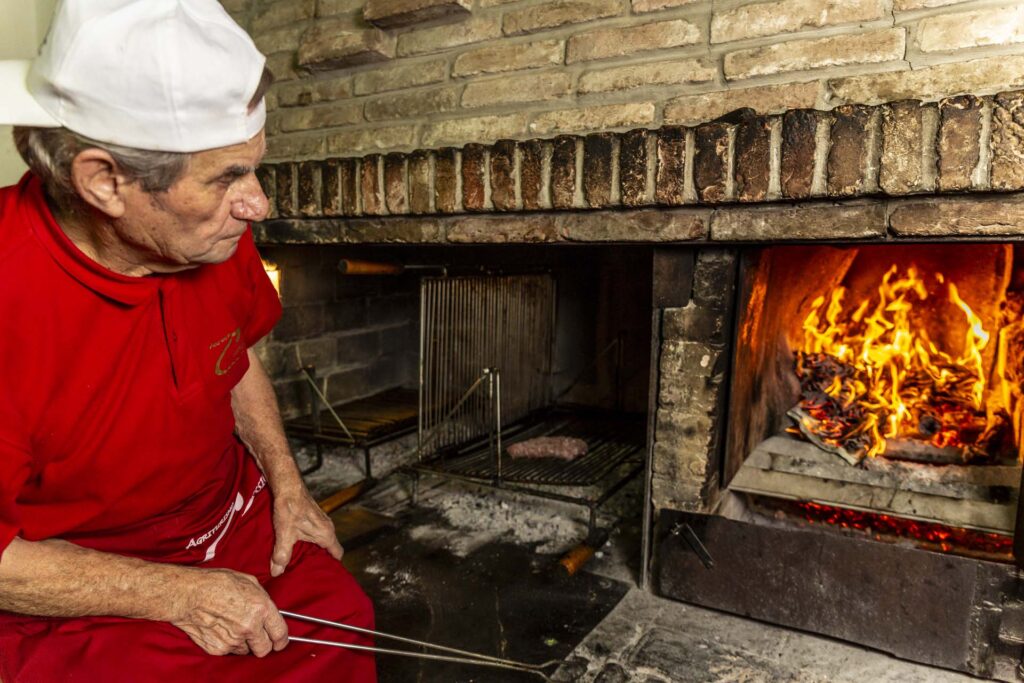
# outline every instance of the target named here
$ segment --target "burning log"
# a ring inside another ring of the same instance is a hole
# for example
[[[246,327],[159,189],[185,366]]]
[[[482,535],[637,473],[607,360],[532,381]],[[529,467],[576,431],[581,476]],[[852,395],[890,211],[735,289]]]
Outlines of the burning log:
[[[837,286],[829,299],[818,297],[804,323],[805,340],[803,349],[797,352],[795,367],[801,390],[799,403],[789,413],[806,439],[856,465],[863,457],[887,454],[900,458],[933,462],[960,462],[995,455],[1004,448],[1008,428],[1019,445],[1024,421],[1020,382],[1004,381],[1013,371],[999,368],[1003,398],[994,405],[987,401],[990,391],[982,352],[995,356],[999,366],[1006,366],[1007,347],[1017,344],[1024,350],[1024,325],[1017,323],[1003,327],[997,339],[997,352],[985,352],[991,337],[970,307],[960,298],[956,285],[936,273],[935,280],[947,288],[949,303],[961,312],[967,330],[960,355],[938,348],[925,329],[914,326],[914,305],[928,298],[929,292],[913,265],[902,276],[894,264],[884,275],[876,295],[854,303],[852,310],[843,303],[846,290]]]

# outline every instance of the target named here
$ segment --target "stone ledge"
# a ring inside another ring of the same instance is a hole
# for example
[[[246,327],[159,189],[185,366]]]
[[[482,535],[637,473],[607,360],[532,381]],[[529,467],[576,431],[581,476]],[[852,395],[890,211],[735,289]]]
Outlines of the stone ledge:
[[[704,244],[793,242],[906,241],[966,240],[1024,236],[1024,192],[995,196],[867,199],[711,207],[621,209],[470,214],[443,216],[383,216],[372,218],[312,218],[274,219],[252,226],[258,244],[386,244],[603,243]]]

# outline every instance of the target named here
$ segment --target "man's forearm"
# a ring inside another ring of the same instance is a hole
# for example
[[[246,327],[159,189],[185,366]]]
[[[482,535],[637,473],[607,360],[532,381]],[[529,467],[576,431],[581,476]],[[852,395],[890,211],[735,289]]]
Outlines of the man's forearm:
[[[0,609],[29,615],[69,617],[102,615],[170,621],[180,595],[174,588],[185,579],[184,573],[195,570],[139,560],[88,549],[60,540],[33,542],[15,538],[0,557]]]
[[[33,542],[15,538],[0,557],[0,610],[35,616],[61,617],[114,616],[166,622],[178,627],[206,652],[216,655],[252,652],[260,657],[287,644],[287,627],[273,602],[254,577],[225,569],[208,569],[150,562],[92,550],[57,539]]]
[[[276,397],[271,382],[258,358],[253,351],[249,350],[250,368],[233,390],[231,403],[238,435],[253,455],[266,477],[271,490],[276,495],[304,490],[300,474],[285,436]]]

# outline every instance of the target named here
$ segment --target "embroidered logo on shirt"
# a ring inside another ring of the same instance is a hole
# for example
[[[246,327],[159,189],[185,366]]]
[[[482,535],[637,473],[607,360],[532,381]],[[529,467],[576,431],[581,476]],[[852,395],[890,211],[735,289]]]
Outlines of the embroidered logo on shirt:
[[[214,350],[219,347],[223,346],[215,365],[215,375],[222,376],[228,373],[242,358],[245,350],[242,342],[241,330],[238,328],[209,346],[210,350]]]

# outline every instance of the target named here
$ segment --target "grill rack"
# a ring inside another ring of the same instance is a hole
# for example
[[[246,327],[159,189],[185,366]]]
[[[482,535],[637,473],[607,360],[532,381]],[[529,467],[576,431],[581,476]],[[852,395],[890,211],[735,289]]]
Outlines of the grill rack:
[[[483,438],[443,452],[425,465],[437,471],[464,477],[490,481],[500,478],[503,482],[534,485],[592,486],[598,483],[621,463],[643,453],[645,424],[642,418],[593,411],[581,412],[562,407],[535,415],[502,429],[502,466],[499,474],[490,441]],[[588,452],[576,460],[566,461],[555,458],[510,458],[506,446],[539,436],[569,436],[583,439],[588,444]]]

